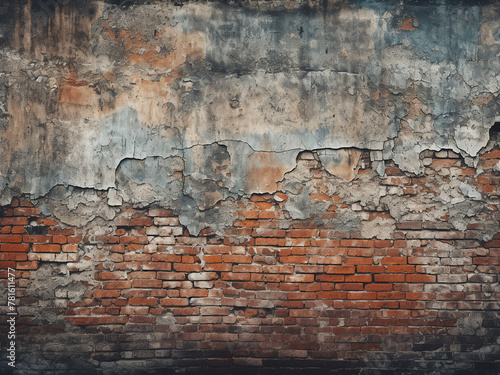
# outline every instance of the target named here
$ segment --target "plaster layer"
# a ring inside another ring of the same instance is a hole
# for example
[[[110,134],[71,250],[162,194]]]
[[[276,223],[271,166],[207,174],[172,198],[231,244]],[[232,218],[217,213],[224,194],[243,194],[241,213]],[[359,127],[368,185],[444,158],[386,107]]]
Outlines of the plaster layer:
[[[186,216],[197,216],[230,197],[277,191],[285,174],[295,169],[295,157],[303,150],[318,151],[322,163],[333,174],[351,181],[356,175],[356,160],[351,158],[355,149],[373,150],[381,177],[385,160],[394,160],[402,170],[421,175],[425,167],[419,156],[422,151],[447,149],[474,159],[486,145],[498,111],[497,96],[500,89],[498,55],[500,49],[498,6],[493,4],[398,2],[269,2],[187,2],[127,3],[120,6],[108,2],[88,1],[75,6],[68,2],[55,0],[50,8],[36,1],[3,5],[0,10],[6,26],[2,35],[0,90],[1,125],[0,202],[7,205],[14,196],[27,193],[38,199],[59,185],[108,191],[111,207],[126,201],[138,205],[151,201],[176,202],[175,207]],[[179,161],[166,177],[150,162],[159,158]],[[150,175],[146,179],[130,160],[146,161]],[[140,182],[142,192],[131,193],[125,188]],[[179,204],[186,199],[193,204]],[[199,230],[200,224],[189,228]]]

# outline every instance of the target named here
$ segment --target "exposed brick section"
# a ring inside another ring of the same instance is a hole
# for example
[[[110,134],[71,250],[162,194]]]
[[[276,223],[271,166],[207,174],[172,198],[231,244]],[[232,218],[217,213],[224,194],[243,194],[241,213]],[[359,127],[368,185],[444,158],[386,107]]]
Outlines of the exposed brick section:
[[[486,214],[463,231],[456,231],[445,214],[440,220],[411,220],[398,222],[390,239],[365,238],[359,233],[318,226],[312,221],[289,220],[284,210],[285,194],[278,204],[272,195],[256,195],[240,202],[243,208],[224,237],[207,230],[196,237],[189,234],[171,210],[153,207],[145,209],[123,209],[104,231],[96,235],[93,228],[67,228],[52,218],[42,217],[38,209],[22,201],[3,208],[0,220],[0,261],[4,282],[7,267],[15,269],[20,312],[19,339],[21,353],[28,353],[34,345],[50,345],[54,333],[64,333],[74,340],[86,340],[91,346],[68,345],[67,350],[107,364],[126,360],[144,361],[161,360],[178,369],[220,368],[228,371],[238,367],[272,373],[280,368],[312,370],[359,374],[364,369],[376,369],[380,361],[389,361],[387,373],[402,373],[416,361],[429,362],[428,368],[438,371],[444,357],[455,360],[469,373],[493,374],[497,370],[494,353],[498,353],[498,273],[500,269],[500,233],[486,242],[478,235],[492,217]],[[66,323],[51,324],[35,318],[46,301],[36,294],[31,295],[38,271],[64,266],[74,285],[61,276],[54,289],[52,313],[63,318]],[[500,154],[494,150],[480,157],[484,172],[475,178],[466,173],[462,177],[485,195],[498,194],[493,166]],[[430,192],[425,179],[409,178],[390,165],[380,183],[385,186],[413,186],[416,195]],[[461,159],[434,157],[427,168],[442,172],[446,168],[463,168]],[[334,201],[339,210],[350,210],[350,206],[343,207],[339,196],[328,197],[322,190],[318,172],[318,192],[310,197],[317,202]],[[366,209],[368,221],[391,216],[386,212],[376,212]],[[75,276],[90,271],[85,282]],[[37,219],[36,235],[30,224]],[[235,244],[234,236],[245,237]],[[272,218],[262,214],[272,210]],[[5,314],[1,324],[6,327]]]

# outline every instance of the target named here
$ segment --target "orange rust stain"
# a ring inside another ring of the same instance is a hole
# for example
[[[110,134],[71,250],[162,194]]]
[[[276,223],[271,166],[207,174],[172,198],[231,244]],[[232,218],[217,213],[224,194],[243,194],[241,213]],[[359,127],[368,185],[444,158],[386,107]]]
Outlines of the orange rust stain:
[[[411,31],[416,29],[416,27],[414,27],[414,18],[410,17],[402,21],[398,24],[399,29],[407,31]]]
[[[90,83],[87,81],[79,81],[78,79],[78,75],[74,68],[72,64],[69,64],[68,68],[69,70],[69,74],[65,77],[63,78],[67,85],[76,86],[86,86]]]
[[[408,119],[414,120],[420,118],[425,117],[425,115],[423,111],[423,107],[424,107],[421,102],[418,98],[415,98],[410,102],[409,113],[406,117]]]
[[[102,21],[102,23],[101,23],[104,29],[108,36],[111,40],[116,40],[116,36],[114,31],[113,31],[111,27],[107,21]]]
[[[155,32],[153,43],[158,45],[153,45],[147,41],[146,37],[139,33],[135,34],[130,30],[122,29],[117,33],[104,21],[103,26],[110,39],[121,43],[125,49],[126,54],[128,58],[133,64],[143,66],[149,66],[156,69],[174,69],[187,61],[191,61],[204,58],[205,57],[206,43],[204,35],[197,32],[187,34],[175,29],[169,29],[164,32]],[[166,52],[162,52],[158,43],[161,38],[168,39],[171,48]]]
[[[115,77],[113,73],[111,72],[106,72],[104,75],[105,78],[109,81],[113,82],[115,81]]]
[[[273,152],[256,152],[248,158],[248,169],[247,169],[245,185],[247,190],[261,192],[273,192],[277,190],[277,182],[282,180],[286,172],[290,169],[279,160]]]
[[[62,87],[61,87],[58,93],[58,102],[62,103],[66,103],[78,105],[93,106],[97,105],[98,102],[97,95],[94,90],[90,87],[86,86],[77,86],[67,85]]]
[[[476,98],[472,99],[473,104],[479,105],[483,105],[487,104],[493,100],[493,95],[489,94],[491,95]]]

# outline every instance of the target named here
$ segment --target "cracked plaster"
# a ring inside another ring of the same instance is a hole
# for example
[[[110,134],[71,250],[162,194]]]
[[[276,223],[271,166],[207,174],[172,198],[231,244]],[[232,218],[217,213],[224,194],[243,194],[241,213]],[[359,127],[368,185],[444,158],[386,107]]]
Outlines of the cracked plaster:
[[[321,203],[310,204],[310,175],[301,176],[297,156],[304,151],[316,151],[320,163],[333,177],[328,193],[338,192],[350,203],[373,208],[385,203],[396,220],[416,214],[435,217],[445,210],[430,198],[426,203],[401,198],[401,204],[390,204],[386,187],[371,184],[358,173],[361,150],[371,151],[376,171],[383,178],[385,162],[392,160],[406,173],[423,174],[426,161],[418,156],[424,151],[449,149],[468,159],[475,158],[489,140],[488,132],[497,117],[500,66],[496,57],[500,50],[498,6],[448,2],[432,3],[432,12],[417,1],[352,1],[305,5],[297,1],[297,9],[286,9],[278,0],[271,5],[212,2],[187,2],[180,8],[170,2],[135,5],[126,9],[98,0],[75,6],[66,4],[48,15],[31,8],[28,2],[3,6],[1,15],[12,28],[3,28],[0,55],[3,71],[0,75],[0,147],[4,156],[0,162],[0,204],[8,204],[12,197],[24,194],[41,199],[43,210],[72,225],[82,225],[99,217],[110,221],[123,203],[141,207],[155,203],[178,211],[182,223],[195,234],[207,226],[222,229],[234,222],[232,200],[258,193],[272,193],[282,190],[291,196],[285,206],[292,219],[306,219],[311,213],[324,208]],[[480,212],[477,192],[465,185],[456,185],[452,197],[441,197],[444,205],[452,205],[451,221],[461,229],[460,218]],[[23,19],[9,17],[13,7],[20,7],[31,16]],[[360,227],[358,215],[354,223],[341,212],[337,221]],[[430,204],[431,213],[419,213],[421,204]],[[82,18],[75,30],[69,28],[79,13]],[[52,35],[52,46],[39,38]],[[47,27],[49,18],[57,21],[52,30]],[[68,36],[63,38],[50,34],[58,31]],[[465,205],[458,212],[453,204]],[[356,181],[356,190],[346,182]],[[31,30],[21,36],[20,29]]]

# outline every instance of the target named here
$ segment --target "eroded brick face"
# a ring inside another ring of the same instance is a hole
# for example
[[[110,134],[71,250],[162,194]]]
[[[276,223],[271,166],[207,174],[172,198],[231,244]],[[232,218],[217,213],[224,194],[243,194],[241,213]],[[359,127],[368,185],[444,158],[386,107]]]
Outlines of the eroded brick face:
[[[314,215],[305,220],[292,220],[284,207],[289,197],[284,193],[257,195],[234,201],[238,209],[233,226],[221,237],[208,228],[196,236],[190,235],[171,210],[157,207],[120,208],[114,220],[98,220],[82,227],[66,226],[40,212],[43,203],[20,199],[2,208],[0,223],[1,275],[6,285],[6,268],[15,268],[18,312],[17,339],[19,371],[49,373],[103,373],[177,370],[181,372],[220,373],[278,373],[383,373],[496,374],[498,370],[498,324],[500,233],[485,241],[485,230],[497,217],[498,173],[493,168],[500,154],[496,148],[480,157],[477,169],[471,171],[460,158],[437,157],[435,153],[426,153],[430,163],[425,175],[418,177],[403,174],[396,166],[388,166],[384,180],[373,173],[368,162],[359,169],[372,182],[398,189],[388,193],[409,204],[435,192],[437,179],[456,178],[476,188],[484,201],[490,202],[487,210],[477,213],[464,230],[455,230],[446,212],[437,220],[396,220],[394,230],[384,239],[363,236],[360,232],[335,229],[327,223],[343,212],[358,212],[369,223],[389,216],[390,210],[375,210],[344,203],[342,197],[328,194],[323,187],[328,174],[314,159],[302,158],[297,161],[306,167],[314,188],[310,198],[325,203],[320,226]],[[1,327],[8,327],[4,313]]]

